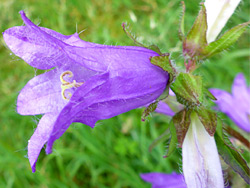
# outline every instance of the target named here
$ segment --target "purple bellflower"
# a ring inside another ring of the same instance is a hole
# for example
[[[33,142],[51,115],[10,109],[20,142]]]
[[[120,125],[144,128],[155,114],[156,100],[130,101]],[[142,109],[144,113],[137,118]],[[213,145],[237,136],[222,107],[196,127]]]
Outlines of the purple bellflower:
[[[210,91],[217,99],[218,100],[214,101],[218,106],[218,110],[222,111],[224,113],[232,119],[239,127],[247,132],[250,132],[250,87],[247,87],[246,81],[243,74],[238,74],[235,78],[232,87],[232,94],[229,93],[225,91],[218,89],[210,89]]]
[[[29,115],[44,114],[39,123],[34,133],[28,143],[28,156],[33,173],[35,172],[37,159],[42,148],[47,142],[46,153],[48,154],[52,152],[52,148],[54,141],[62,136],[72,122],[79,122],[87,125],[93,128],[98,120],[107,119],[128,111],[145,105],[152,102],[160,96],[165,89],[168,79],[168,74],[160,68],[151,64],[149,57],[158,55],[157,53],[148,49],[140,47],[124,46],[113,46],[103,45],[87,42],[80,39],[77,33],[67,36],[61,34],[49,29],[37,26],[28,19],[23,11],[19,12],[26,26],[11,27],[2,34],[7,45],[16,55],[20,57],[33,67],[46,70],[53,68],[53,69],[30,80],[20,93],[17,100],[17,112],[22,115]]]
[[[173,173],[171,174],[160,173],[152,172],[153,173],[148,173],[142,174],[140,175],[143,180],[152,184],[152,188],[187,188],[186,183],[185,185],[184,177],[180,174]]]

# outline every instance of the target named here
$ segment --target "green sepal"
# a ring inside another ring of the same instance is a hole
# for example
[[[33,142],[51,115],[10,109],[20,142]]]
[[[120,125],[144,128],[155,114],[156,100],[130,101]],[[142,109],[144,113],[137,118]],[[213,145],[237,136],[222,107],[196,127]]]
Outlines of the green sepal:
[[[197,76],[186,73],[182,73],[182,72],[176,77],[175,81],[170,87],[176,95],[177,101],[182,104],[190,107],[197,106],[201,105],[201,104],[203,101],[203,85],[202,78],[201,76]]]
[[[157,107],[157,105],[159,101],[164,99],[168,97],[169,93],[170,84],[172,83],[175,78],[177,73],[169,57],[169,54],[163,54],[160,56],[154,56],[150,58],[150,60],[152,64],[157,66],[161,68],[165,71],[168,72],[169,78],[165,89],[161,95],[155,100],[157,101],[153,103],[148,106],[144,111],[142,115],[142,121],[145,121],[146,117],[151,113],[154,112]]]
[[[217,100],[217,99],[207,88],[203,87],[203,91],[206,96],[213,100]]]
[[[147,116],[156,110],[158,103],[158,101],[151,103],[150,105],[146,107],[142,114],[142,118],[141,116],[142,121],[145,121]]]
[[[181,1],[182,6],[182,10],[180,22],[178,34],[179,39],[182,41],[186,40],[185,39],[185,26],[184,22],[185,10],[185,5],[184,1]]]
[[[170,156],[175,150],[177,146],[178,141],[177,139],[177,135],[175,126],[173,122],[173,120],[171,120],[169,124],[169,127],[171,135],[170,143],[169,143],[166,155],[164,156],[165,158]]]
[[[169,76],[168,84],[172,83],[177,74],[177,72],[174,66],[171,61],[169,56],[171,55],[168,54],[164,54],[160,56],[154,56],[150,58],[151,63],[161,68],[165,71],[168,72]]]
[[[222,123],[219,119],[217,126],[216,132],[214,136],[219,154],[220,154],[224,161],[237,173],[246,181],[246,183],[250,184],[250,168],[248,167],[246,162],[240,154],[234,147],[230,141],[223,133]]]
[[[247,27],[250,23],[250,21],[247,22],[242,24],[241,24],[231,29],[224,34],[217,40],[208,44],[202,51],[200,55],[199,59],[204,59],[212,57],[212,56],[225,50],[235,43],[238,39],[244,32],[247,28]]]
[[[196,111],[199,118],[206,130],[209,134],[211,136],[213,136],[215,134],[217,123],[217,114],[211,110],[207,109],[204,107],[200,107],[195,110]]]
[[[189,127],[191,122],[191,120],[190,116],[192,112],[192,110],[188,109],[183,109],[183,110],[177,113],[173,116],[173,122],[176,129],[177,136],[178,142],[180,147],[182,147],[183,142]]]
[[[152,50],[156,52],[160,55],[162,55],[162,53],[159,48],[158,46],[154,45],[146,46],[138,41],[136,39],[133,35],[131,31],[129,30],[127,25],[126,23],[122,23],[122,26],[124,31],[128,37],[132,40],[133,40],[134,43],[138,46],[146,48]]]
[[[183,44],[183,49],[184,55],[187,55],[191,57],[194,57],[200,54],[201,49],[205,47],[207,44],[206,35],[207,29],[207,25],[206,10],[204,4],[202,3],[200,12],[199,13],[191,29],[188,33],[186,39]]]
[[[151,152],[155,146],[162,142],[163,142],[168,139],[169,135],[169,127],[170,123],[168,124],[167,125],[166,130],[158,137],[155,139],[149,147],[149,152]]]

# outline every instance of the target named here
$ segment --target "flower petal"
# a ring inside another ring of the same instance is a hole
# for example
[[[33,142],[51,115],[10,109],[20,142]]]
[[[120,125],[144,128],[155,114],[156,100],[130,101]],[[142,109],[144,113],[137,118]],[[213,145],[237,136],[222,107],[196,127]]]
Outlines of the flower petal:
[[[73,64],[77,63],[87,68],[92,70],[106,72],[106,71],[122,69],[134,69],[155,67],[150,62],[149,57],[159,55],[155,52],[142,47],[120,46],[112,46],[96,44],[80,40],[78,33],[70,36],[64,36],[58,33],[48,29],[39,27],[37,26],[28,19],[23,11],[20,11],[22,18],[26,26],[20,27],[14,27],[7,30],[3,33],[5,42],[8,46],[15,54],[23,59],[32,66],[39,69],[47,69],[64,64]],[[159,68],[155,66],[156,69],[161,69]]]
[[[161,101],[158,103],[158,105],[155,111],[158,113],[160,113],[164,114],[168,116],[174,116],[175,114],[175,112],[165,103]]]
[[[17,101],[17,113],[24,115],[31,115],[42,114],[50,112],[58,112],[66,105],[68,101],[63,99],[61,93],[61,88],[60,75],[65,71],[70,70],[74,74],[73,78],[79,82],[83,82],[96,73],[92,71],[88,70],[81,66],[77,65],[70,65],[61,67],[52,70],[43,74],[37,76],[30,80],[22,90],[19,95]]]
[[[231,95],[227,92],[219,89],[210,89],[209,91],[215,96],[217,100],[215,101],[214,101],[219,107],[220,111],[224,112],[225,113],[231,110],[232,110],[233,99]]]
[[[208,43],[213,42],[221,31],[227,22],[228,20],[234,12],[240,1],[241,0],[206,0],[204,4],[205,4],[207,15],[207,23],[208,27],[207,34],[207,39]]]
[[[157,69],[164,73],[164,71],[150,63],[150,57],[159,55],[151,50],[145,48],[132,46],[116,46],[100,45],[96,45],[91,47],[80,47],[66,46],[65,51],[70,58],[76,62],[82,63],[82,65],[87,67],[92,70],[103,72],[108,71],[116,75],[122,70],[127,70],[127,71],[143,69]]]
[[[154,173],[150,173],[140,174],[141,178],[145,181],[151,183],[153,188],[186,188],[186,183],[185,185],[184,177],[180,174],[173,173],[171,174],[160,173],[152,172]]]
[[[249,94],[245,78],[243,74],[241,73],[235,77],[232,87],[232,93],[235,100],[235,102],[237,102],[239,107],[240,107],[250,114],[250,92]]]
[[[109,73],[92,77],[75,92],[70,101],[61,112],[53,130],[53,132],[48,142],[48,147],[47,152],[50,153],[53,142],[61,136],[72,122],[81,122],[94,128],[96,121],[110,118],[133,109],[143,106],[154,100],[161,95],[165,88],[168,77],[164,74],[155,74],[151,69],[147,72],[131,72],[131,74],[120,75],[112,78],[108,77]],[[145,80],[149,80],[146,83]]]
[[[208,187],[219,188],[223,188],[224,184],[221,166],[219,157],[217,149],[214,138],[208,134],[198,117],[197,114],[191,114],[191,123],[187,133],[184,139],[182,148],[183,166],[183,171],[187,187],[193,188]]]
[[[67,57],[63,51],[63,47],[64,43],[48,34],[30,21],[25,15],[22,10],[20,13],[27,27],[14,27],[7,30],[3,33],[4,39],[9,48],[18,56],[25,60],[29,64],[34,67],[40,69],[49,69],[59,64],[71,62],[71,60]]]
[[[33,174],[36,170],[36,163],[41,150],[48,139],[50,135],[52,130],[58,114],[53,113],[49,113],[45,115],[44,115],[39,122],[39,123],[34,133],[31,138],[28,142],[28,156],[32,170]]]
[[[236,125],[237,125],[242,129],[248,132],[250,132],[250,123],[249,119],[250,111],[249,105],[250,107],[250,94],[246,85],[246,82],[244,77],[243,74],[239,74],[235,79],[232,88],[233,95],[231,95],[227,92],[222,90],[216,89],[210,89],[210,91],[217,99],[218,100],[214,102],[218,105],[220,111],[224,112],[228,116],[234,121]]]

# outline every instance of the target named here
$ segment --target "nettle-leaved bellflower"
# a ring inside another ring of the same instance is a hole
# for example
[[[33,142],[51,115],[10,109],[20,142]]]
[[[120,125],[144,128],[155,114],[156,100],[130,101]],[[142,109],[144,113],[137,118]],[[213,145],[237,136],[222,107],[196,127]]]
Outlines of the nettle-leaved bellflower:
[[[17,112],[23,115],[29,115],[44,114],[39,123],[34,133],[28,143],[28,156],[32,170],[34,173],[38,156],[45,143],[47,143],[46,152],[48,154],[52,152],[52,146],[55,140],[59,138],[73,122],[79,122],[87,125],[93,128],[98,120],[106,119],[147,104],[153,101],[159,97],[165,89],[168,79],[168,74],[160,68],[151,64],[149,57],[158,55],[157,53],[148,49],[140,47],[124,46],[113,46],[103,45],[87,42],[80,39],[77,33],[67,36],[61,34],[47,28],[39,27],[31,22],[22,10],[20,13],[25,25],[11,28],[7,30],[3,33],[4,39],[7,45],[16,55],[20,57],[33,67],[40,69],[53,69],[30,80],[20,93],[17,100]]]
[[[232,95],[229,93],[225,91],[218,89],[210,89],[210,92],[218,99],[214,102],[218,105],[218,109],[230,117],[239,127],[247,132],[250,132],[250,87],[247,87],[246,81],[243,74],[238,74],[235,78],[232,87]]]

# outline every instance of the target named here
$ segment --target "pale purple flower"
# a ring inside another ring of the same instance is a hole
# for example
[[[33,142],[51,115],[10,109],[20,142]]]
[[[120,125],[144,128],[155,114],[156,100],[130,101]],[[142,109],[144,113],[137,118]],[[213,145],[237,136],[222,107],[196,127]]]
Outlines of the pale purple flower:
[[[191,116],[191,123],[186,134],[182,147],[183,174],[188,188],[197,188],[204,187],[211,188],[209,187],[218,188],[223,188],[224,184],[220,160],[215,142],[214,137],[209,135],[205,129],[203,125],[199,119],[196,113],[193,112]],[[172,116],[173,110],[166,103],[162,102],[157,106],[156,112],[165,114],[166,115]],[[172,100],[172,108],[175,109],[175,112],[182,110],[183,106],[179,105],[176,100],[174,104]]]
[[[214,102],[218,105],[218,109],[224,113],[232,119],[235,123],[237,125],[242,129],[248,132],[250,132],[250,87],[247,86],[246,81],[243,74],[238,74],[235,78],[232,87],[232,94],[229,93],[225,91],[218,89],[210,89],[210,92],[218,99]]]
[[[185,183],[183,175],[174,173],[170,174],[161,173],[153,172],[151,173],[140,174],[140,175],[143,180],[152,184],[152,188],[185,188],[187,187]]]
[[[17,112],[23,115],[29,115],[44,114],[28,144],[28,156],[33,172],[35,172],[35,167],[41,148],[47,143],[46,154],[52,153],[52,146],[55,140],[59,138],[73,122],[78,122],[83,123],[91,127],[95,126],[96,121],[109,118],[125,112],[145,105],[153,101],[159,97],[165,89],[168,79],[168,74],[160,68],[151,64],[149,57],[159,55],[153,51],[141,47],[101,45],[84,41],[79,38],[77,33],[67,36],[61,34],[49,29],[36,26],[26,16],[22,10],[20,13],[25,24],[25,26],[14,27],[7,30],[3,33],[4,39],[7,45],[16,55],[20,57],[33,67],[40,69],[53,69],[30,80],[20,93],[17,100]]]
[[[185,178],[186,183],[188,188],[224,188],[224,183],[221,165],[214,137],[210,136],[205,129],[203,125],[199,119],[196,113],[192,113],[191,116],[191,123],[189,127],[182,146],[183,173]]]

